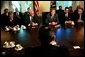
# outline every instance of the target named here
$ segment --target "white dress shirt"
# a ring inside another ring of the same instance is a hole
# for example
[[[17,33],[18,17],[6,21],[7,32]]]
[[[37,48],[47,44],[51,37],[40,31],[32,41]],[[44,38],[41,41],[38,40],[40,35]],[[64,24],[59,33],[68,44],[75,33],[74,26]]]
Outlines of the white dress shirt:
[[[66,12],[65,17],[68,17],[68,13],[67,14]]]

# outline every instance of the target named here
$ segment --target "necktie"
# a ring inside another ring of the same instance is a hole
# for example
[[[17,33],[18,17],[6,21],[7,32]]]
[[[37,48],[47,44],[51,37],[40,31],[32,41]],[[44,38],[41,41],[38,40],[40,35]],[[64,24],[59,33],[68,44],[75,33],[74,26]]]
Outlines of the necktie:
[[[31,15],[30,17],[30,21],[32,24],[32,21],[33,17]]]

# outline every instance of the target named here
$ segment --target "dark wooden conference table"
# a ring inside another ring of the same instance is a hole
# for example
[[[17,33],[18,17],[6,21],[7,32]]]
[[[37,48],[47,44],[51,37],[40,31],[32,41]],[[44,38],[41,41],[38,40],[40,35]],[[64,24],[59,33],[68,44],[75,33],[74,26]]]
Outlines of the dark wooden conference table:
[[[73,27],[72,29],[72,27],[68,28],[70,27],[65,28],[59,27],[61,28],[57,28],[54,33],[55,33],[56,37],[57,43],[62,46],[66,46],[69,50],[71,56],[75,56],[84,55],[83,51],[84,49],[84,26],[80,26],[77,28]],[[2,29],[1,30],[1,46],[3,46],[3,43],[6,41],[15,41],[17,43],[21,44],[24,48],[28,47],[32,47],[39,46],[41,45],[39,40],[38,37],[38,29],[40,28],[36,28],[36,29],[25,30],[21,29],[19,31],[15,32],[9,31],[7,32]],[[76,50],[78,49],[73,49],[73,46],[80,46],[80,49]]]

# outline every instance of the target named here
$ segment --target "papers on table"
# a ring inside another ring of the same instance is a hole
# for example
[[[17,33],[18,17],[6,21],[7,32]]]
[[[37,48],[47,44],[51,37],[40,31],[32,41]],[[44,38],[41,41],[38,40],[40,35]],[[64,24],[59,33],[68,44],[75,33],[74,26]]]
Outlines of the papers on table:
[[[11,28],[13,31],[17,31],[20,30],[19,25],[14,26],[13,28],[9,26],[10,27],[6,26],[5,29],[6,27],[5,31],[9,31]]]
[[[17,25],[13,27],[7,26],[5,27],[5,31],[13,30],[14,31],[19,31],[20,29],[19,25]],[[25,25],[21,25],[22,30],[23,29],[27,29]],[[36,26],[39,24],[37,23],[32,23],[33,29],[35,25]],[[31,24],[28,24],[28,26],[31,26]]]
[[[23,47],[19,44],[17,44],[15,48],[15,50],[17,50],[18,51],[23,49]]]
[[[26,26],[22,25],[21,27],[22,29],[26,29]]]
[[[55,45],[58,44],[54,41],[51,41],[50,43],[51,45]]]
[[[17,26],[13,27],[13,31],[17,31],[20,30],[19,25],[15,25]]]
[[[10,44],[11,47],[15,47],[15,42],[13,41],[11,41]]]
[[[11,48],[15,47],[15,42],[14,41],[10,41],[10,42],[5,41],[3,47],[6,48]]]
[[[54,46],[60,47],[60,45],[58,45],[56,41],[51,41],[50,44]]]
[[[11,48],[16,47],[14,49],[17,51],[19,51],[23,49],[24,48],[20,45],[22,44],[16,44],[16,46],[14,41],[8,41],[10,42],[6,41],[5,40],[3,47],[4,48]]]
[[[73,46],[74,49],[80,49],[80,46]]]

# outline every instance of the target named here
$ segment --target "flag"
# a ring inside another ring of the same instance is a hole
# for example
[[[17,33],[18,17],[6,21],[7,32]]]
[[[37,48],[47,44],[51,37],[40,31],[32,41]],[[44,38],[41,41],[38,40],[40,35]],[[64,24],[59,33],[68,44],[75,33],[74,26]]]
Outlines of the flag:
[[[34,1],[34,11],[35,13],[39,11],[39,2],[38,1]]]

